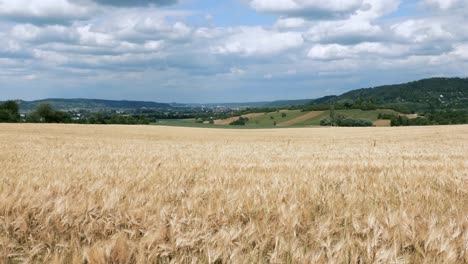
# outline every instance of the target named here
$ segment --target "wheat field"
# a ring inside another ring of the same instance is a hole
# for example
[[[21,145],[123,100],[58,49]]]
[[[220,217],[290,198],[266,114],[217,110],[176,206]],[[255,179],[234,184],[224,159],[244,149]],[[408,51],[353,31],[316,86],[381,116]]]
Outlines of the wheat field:
[[[0,126],[0,263],[417,263],[468,263],[468,126],[389,128],[328,128],[249,130],[230,130],[140,126],[96,126],[17,124]]]

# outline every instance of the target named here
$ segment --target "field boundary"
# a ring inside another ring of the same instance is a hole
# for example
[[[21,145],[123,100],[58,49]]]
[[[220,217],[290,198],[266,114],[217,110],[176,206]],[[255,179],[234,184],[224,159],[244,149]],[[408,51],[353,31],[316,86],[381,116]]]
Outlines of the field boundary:
[[[323,111],[313,111],[303,115],[279,124],[277,125],[280,126],[290,126],[299,123],[303,122],[316,117],[323,113]]]
[[[227,119],[223,119],[215,120],[214,123],[216,125],[229,125],[229,124],[238,120],[242,117],[247,118],[254,118],[266,114],[264,113],[252,113],[250,114],[246,114],[241,116],[233,117]]]

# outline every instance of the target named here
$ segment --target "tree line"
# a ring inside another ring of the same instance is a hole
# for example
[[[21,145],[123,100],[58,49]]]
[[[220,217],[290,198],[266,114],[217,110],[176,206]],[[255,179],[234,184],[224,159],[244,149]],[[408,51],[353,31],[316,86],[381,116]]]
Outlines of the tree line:
[[[68,123],[91,124],[126,124],[130,125],[141,124],[149,124],[156,121],[149,118],[142,114],[128,115],[113,113],[100,112],[81,114],[57,110],[53,109],[50,104],[44,103],[40,104],[32,111],[26,114],[22,117],[19,112],[19,104],[15,101],[8,101],[0,104],[0,123],[16,123],[20,122],[33,123]]]
[[[20,121],[19,106],[17,102],[13,101],[6,101],[8,102],[1,103],[0,106],[0,122],[6,123],[16,123]]]
[[[419,116],[415,118],[409,118],[405,115],[385,114],[379,115],[379,119],[391,120],[391,126],[418,126],[441,125],[449,125],[464,124],[468,124],[468,110],[440,110],[436,111],[432,111],[426,112]]]

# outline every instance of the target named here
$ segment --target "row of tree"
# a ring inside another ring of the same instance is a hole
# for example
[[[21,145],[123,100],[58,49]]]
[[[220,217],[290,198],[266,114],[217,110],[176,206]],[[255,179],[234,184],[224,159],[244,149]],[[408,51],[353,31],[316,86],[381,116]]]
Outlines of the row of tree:
[[[338,114],[335,113],[335,107],[336,106],[333,105],[329,106],[330,112],[330,117],[321,120],[320,123],[321,126],[329,126],[350,127],[368,127],[373,126],[373,122],[371,120],[359,118],[354,118],[348,117],[344,115]]]
[[[40,104],[34,111],[27,115],[26,122],[37,123],[70,123],[72,122],[72,118],[71,114],[66,112],[55,110],[48,104],[44,103],[45,104]]]
[[[468,111],[464,110],[440,110],[436,111],[427,112],[420,116],[416,118],[409,118],[405,115],[387,114],[383,114],[379,115],[379,119],[391,120],[391,126],[417,126],[440,125],[447,125],[464,124],[468,124]]]
[[[19,106],[17,102],[13,101],[6,101],[8,102],[1,103],[0,106],[0,122],[5,123],[15,123],[20,121]]]
[[[74,113],[56,110],[54,110],[49,104],[45,103],[41,104],[35,109],[21,118],[19,111],[19,104],[15,101],[9,101],[0,104],[0,123],[16,123],[20,122],[35,123],[69,123],[92,124],[149,124],[157,120],[152,120],[143,114],[137,115],[126,115],[114,113],[105,113],[99,112],[80,115],[78,118],[74,118]]]
[[[365,99],[359,98],[355,100],[350,99],[346,99],[331,103],[336,110],[360,109],[361,110],[366,111],[382,109],[389,109],[406,114],[411,114],[416,112],[421,106],[415,103],[391,103],[381,104],[377,103],[372,99]],[[303,111],[325,111],[330,109],[330,103],[318,103],[305,106],[299,106],[290,109],[300,109]]]

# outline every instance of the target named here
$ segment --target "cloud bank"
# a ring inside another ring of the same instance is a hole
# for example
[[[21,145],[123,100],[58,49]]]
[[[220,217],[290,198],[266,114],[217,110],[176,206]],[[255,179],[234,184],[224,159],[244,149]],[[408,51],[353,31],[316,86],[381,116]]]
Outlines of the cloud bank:
[[[4,88],[0,91],[0,96],[5,98],[74,97],[88,97],[146,99],[161,101],[219,101],[260,100],[315,97],[362,87],[410,80],[432,76],[467,76],[468,56],[467,3],[461,0],[422,0],[409,7],[399,0],[328,0],[281,0],[275,1],[251,0],[236,12],[257,12],[258,25],[243,25],[242,21],[217,26],[218,19],[200,9],[188,8],[176,1],[44,0],[0,0],[0,82]],[[275,17],[274,23],[262,23],[262,16]]]

